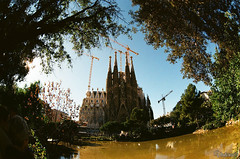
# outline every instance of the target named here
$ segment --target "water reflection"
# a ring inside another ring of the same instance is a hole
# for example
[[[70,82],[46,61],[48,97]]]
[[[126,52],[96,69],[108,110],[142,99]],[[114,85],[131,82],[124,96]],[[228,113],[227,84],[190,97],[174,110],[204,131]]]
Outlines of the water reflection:
[[[115,159],[119,158],[124,159],[169,159],[175,158],[180,159],[186,159],[209,158],[209,159],[222,157],[227,158],[231,158],[237,155],[237,151],[240,144],[240,126],[234,126],[228,128],[224,127],[217,130],[210,131],[204,134],[196,135],[191,134],[172,138],[142,142],[92,142],[95,144],[100,146],[88,146],[77,148],[78,152],[73,158],[90,159],[96,158],[111,159]]]

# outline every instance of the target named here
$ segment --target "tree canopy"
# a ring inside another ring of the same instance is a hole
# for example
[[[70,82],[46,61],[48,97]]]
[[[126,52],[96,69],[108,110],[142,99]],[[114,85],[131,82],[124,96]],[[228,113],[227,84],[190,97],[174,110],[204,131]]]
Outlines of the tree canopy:
[[[167,116],[163,116],[153,121],[153,124],[155,124],[159,125],[163,127],[166,124],[171,123],[179,128],[189,127],[190,126],[194,126],[198,128],[212,120],[212,115],[213,113],[211,105],[209,104],[209,100],[204,98],[202,94],[197,89],[195,85],[191,84],[189,84],[182,95],[180,100],[173,109],[173,111]]]
[[[189,121],[193,122],[193,121],[198,119],[199,117],[201,106],[203,102],[203,100],[200,96],[200,92],[198,91],[197,90],[195,85],[191,84],[190,83],[184,93],[181,97],[181,104],[182,113],[180,118],[188,118],[189,120]]]
[[[203,81],[207,84],[211,83],[212,75],[212,71],[214,70],[212,58],[212,54],[207,51],[207,44],[211,42],[216,44],[219,50],[224,50],[224,57],[228,60],[232,58],[239,51],[240,37],[239,39],[240,19],[240,2],[237,0],[227,0],[229,1],[221,0],[217,1],[209,0],[192,1],[186,0],[179,1],[173,0],[163,0],[159,1],[153,0],[146,1],[142,0],[132,0],[133,4],[139,7],[136,11],[131,12],[134,21],[141,27],[141,31],[145,34],[145,39],[149,45],[153,45],[156,49],[160,47],[167,46],[168,59],[171,63],[175,63],[181,59],[183,60],[181,72],[182,72],[184,78],[193,78],[195,82]]]
[[[123,128],[123,125],[120,123],[116,121],[110,121],[101,126],[100,130],[110,135],[116,134],[120,133]]]
[[[148,110],[142,109],[137,108],[139,107],[135,107],[132,111],[130,115],[130,120],[132,120],[139,123],[143,123],[146,124],[150,119]]]
[[[126,33],[127,29],[118,23],[117,19],[121,16],[119,8],[114,0],[34,0],[9,0],[5,1],[0,1],[0,43],[0,84],[11,84],[15,81],[23,79],[28,72],[27,61],[31,61],[36,57],[41,57],[43,67],[47,72],[51,70],[54,63],[59,63],[65,60],[71,63],[71,58],[64,48],[64,40],[68,40],[74,44],[74,48],[79,50],[79,56],[83,50],[101,46],[101,41],[102,37],[113,36],[117,36],[121,33]]]
[[[240,103],[240,68],[240,51],[236,56],[229,61],[229,66],[227,70],[218,66],[219,68],[218,73],[215,78],[213,86],[211,89],[212,91],[211,101],[213,106],[214,114],[215,117],[218,121],[223,123],[231,119],[231,118],[235,118],[239,115],[240,111],[239,107]],[[219,61],[217,59],[216,64],[219,64]],[[219,55],[220,53],[216,54]]]

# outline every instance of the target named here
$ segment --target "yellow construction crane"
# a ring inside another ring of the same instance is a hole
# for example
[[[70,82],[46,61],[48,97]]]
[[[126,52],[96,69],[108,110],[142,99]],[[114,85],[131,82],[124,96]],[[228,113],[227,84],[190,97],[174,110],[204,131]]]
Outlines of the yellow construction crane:
[[[94,58],[95,59],[99,60],[99,58],[85,53],[82,54],[84,54],[90,57],[91,57],[91,62],[90,71],[89,78],[88,87],[88,91],[90,91],[91,79],[92,74],[93,62]]]
[[[90,57],[91,57],[91,62],[90,71],[89,78],[88,87],[88,91],[90,91],[91,79],[92,74],[93,62],[94,58],[95,59],[99,60],[99,58],[85,53],[80,53],[86,55]],[[78,50],[74,49],[72,50],[76,51]]]
[[[106,46],[116,51],[114,52],[117,52],[117,50],[120,54],[120,72],[122,72],[122,54],[126,54],[120,50],[115,49],[108,45]]]
[[[129,57],[129,51],[137,55],[138,55],[140,54],[130,49],[128,45],[126,46],[108,37],[108,39],[121,46],[126,49],[126,51],[127,59],[130,60]],[[130,62],[129,61],[129,63],[130,63]]]

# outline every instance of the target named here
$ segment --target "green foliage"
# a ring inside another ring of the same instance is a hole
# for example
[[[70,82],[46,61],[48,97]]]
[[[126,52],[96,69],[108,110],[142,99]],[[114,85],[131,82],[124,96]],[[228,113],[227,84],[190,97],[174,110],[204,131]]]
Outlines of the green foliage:
[[[44,123],[43,118],[45,118],[45,113],[44,115],[45,110],[44,108],[44,104],[40,98],[39,99],[40,87],[40,82],[34,82],[36,83],[32,83],[29,87],[25,87],[24,89],[16,87],[12,95],[14,98],[13,97],[14,104],[17,108],[17,113],[26,119],[30,127],[33,128],[37,129],[39,127]]]
[[[22,89],[17,87],[13,90],[5,86],[0,86],[0,105],[6,105],[12,114],[12,110],[26,119],[29,127],[30,127],[33,138],[30,142],[29,146],[34,153],[34,158],[46,158],[46,150],[42,145],[46,146],[47,150],[49,150],[49,144],[46,139],[53,139],[57,145],[61,141],[63,141],[71,144],[75,143],[76,139],[80,139],[79,133],[78,124],[71,120],[66,120],[61,123],[50,122],[48,119],[48,114],[46,113],[50,111],[49,105],[45,103],[39,98],[40,88],[40,82],[36,82],[27,87]]]
[[[145,111],[144,109],[140,109],[136,107],[132,110],[130,117],[130,119],[127,119],[125,122],[121,123],[120,123],[116,121],[110,121],[104,124],[100,129],[101,131],[106,133],[110,135],[117,134],[118,134],[122,131],[120,130],[128,131],[131,137],[136,138],[140,138],[142,135],[147,134],[147,123],[149,120],[149,112]]]
[[[71,144],[73,144],[82,136],[79,136],[79,129],[78,124],[71,120],[66,120],[61,123],[54,122],[50,122],[46,123],[43,125],[37,130],[37,134],[42,143],[47,144],[49,143],[46,143],[47,139],[52,139],[53,142],[51,142],[56,144],[56,145],[61,141]]]
[[[41,119],[45,118],[44,112],[44,104],[39,97],[40,86],[40,82],[34,82],[36,83],[32,83],[29,87],[22,88],[18,88],[16,85],[14,89],[11,88],[11,89],[5,86],[0,86],[0,104],[7,106],[9,110],[14,112],[20,115],[27,120],[27,121],[31,128],[36,128],[40,126],[44,121]]]
[[[166,124],[170,124],[168,123],[173,122],[172,120],[174,119],[169,116],[163,116],[161,117],[160,117],[152,121],[151,125],[157,125],[161,127],[162,127]]]
[[[199,91],[197,91],[196,86],[192,84],[189,84],[187,88],[183,94],[182,93],[181,99],[176,105],[173,110],[170,114],[169,116],[164,116],[157,119],[152,122],[152,125],[157,125],[161,127],[162,127],[167,124],[172,123],[175,127],[180,128],[192,127],[194,126],[198,128],[199,128],[203,125],[213,120],[213,113],[210,101],[206,100],[201,96]]]
[[[20,115],[28,119],[29,119],[29,123],[30,121],[33,126],[31,127],[38,127],[37,124],[42,121],[43,117],[44,108],[44,104],[43,103],[39,97],[40,89],[40,82],[34,82],[36,83],[32,83],[28,88],[25,88],[24,93],[24,97],[26,99],[22,99],[23,100],[21,104],[19,105],[20,107]],[[22,100],[20,98],[19,101]],[[19,93],[19,92],[17,92],[15,93]],[[23,92],[20,92],[21,94]]]
[[[47,122],[49,123],[44,123],[46,124],[42,125],[42,127],[37,130],[37,134],[40,140],[44,143],[45,142],[46,144],[47,140],[48,139],[59,139],[60,137],[60,132],[61,134],[60,127],[60,123],[52,122]]]
[[[226,49],[225,56],[227,60],[231,60],[235,52],[239,52],[239,48],[240,40],[239,36],[240,18],[239,20],[240,12],[240,3],[238,0],[220,1],[194,1],[184,0],[180,1],[174,0],[162,1],[150,0],[146,1],[142,0],[134,0],[131,2],[139,8],[135,11],[131,13],[134,20],[141,28],[141,31],[145,34],[145,38],[148,44],[153,45],[156,49],[163,46],[167,47],[166,53],[169,53],[168,60],[172,63],[176,63],[179,59],[183,59],[182,67],[181,71],[184,78],[192,78],[196,81],[203,81],[208,84],[211,82],[212,76],[212,65],[211,52],[207,52],[207,46],[209,42],[215,43],[219,49]]]
[[[136,107],[132,110],[130,117],[130,120],[132,120],[138,123],[146,123],[144,124],[148,123],[146,122],[149,121],[150,117],[149,119],[149,112],[143,109],[140,109]]]
[[[136,107],[132,110],[130,117],[130,119],[128,119],[123,123],[124,125],[124,130],[129,132],[130,136],[133,138],[138,139],[142,138],[146,138],[149,134],[147,127],[147,122],[148,122],[150,118],[149,117],[149,112],[144,109],[140,109]]]
[[[31,129],[31,134],[34,140],[33,142],[29,144],[29,148],[33,151],[34,155],[34,158],[37,159],[47,159],[46,154],[46,150],[44,146],[43,148],[43,146],[40,142],[38,138],[35,134],[34,130]]]
[[[189,123],[194,122],[198,123],[198,121],[200,118],[200,113],[201,106],[203,102],[203,100],[200,96],[200,92],[198,92],[195,85],[191,84],[190,83],[185,91],[185,92],[181,97],[181,105],[182,109],[180,117],[180,119],[186,118],[189,122]]]
[[[143,139],[149,137],[150,137],[149,134],[147,127],[147,124],[144,122],[140,120],[141,121],[137,120],[130,120],[132,119],[128,120],[128,119],[123,123],[124,125],[124,129],[126,132],[127,130],[129,134],[129,138],[130,137],[134,139]]]
[[[219,57],[215,57],[217,58],[215,65],[217,71],[215,75],[215,79],[214,84],[212,88],[212,92],[211,101],[213,106],[214,114],[215,117],[218,122],[222,122],[224,123],[232,118],[235,118],[240,112],[240,68],[240,53],[238,52],[235,57],[231,59],[232,60],[228,62],[228,67],[223,68],[221,65],[222,62],[219,62]],[[215,55],[218,56],[222,56],[222,55],[221,51]]]
[[[69,143],[74,143],[74,141],[77,137],[78,139],[78,134],[79,130],[78,127],[78,123],[77,125],[74,121],[70,120],[65,120],[60,126],[60,130],[59,135],[60,133],[60,138],[58,138],[62,141]]]
[[[100,131],[104,132],[110,135],[117,134],[119,134],[123,128],[123,125],[120,123],[116,121],[110,121],[101,126]]]
[[[47,72],[51,71],[54,63],[59,63],[66,60],[71,64],[71,58],[64,48],[64,42],[67,38],[74,46],[74,49],[79,50],[78,55],[81,55],[84,49],[90,49],[96,47],[100,47],[104,39],[109,36],[113,36],[115,37],[123,33],[127,33],[128,29],[118,23],[117,19],[120,17],[120,10],[114,0],[89,0],[85,1],[67,0],[56,0],[26,1],[19,0],[15,1],[0,1],[0,37],[1,41],[0,50],[0,85],[12,85],[14,81],[22,80],[28,72],[28,68],[27,63],[38,57],[42,59],[43,69]]]

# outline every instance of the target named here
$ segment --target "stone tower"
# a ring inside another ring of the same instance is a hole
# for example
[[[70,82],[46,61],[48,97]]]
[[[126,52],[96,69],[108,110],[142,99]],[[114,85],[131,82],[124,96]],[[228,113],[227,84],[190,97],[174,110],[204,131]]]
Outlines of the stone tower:
[[[150,105],[149,106],[150,101],[146,102],[144,95],[142,91],[142,88],[139,88],[137,82],[132,58],[131,56],[131,66],[129,66],[130,64],[129,64],[127,56],[126,57],[125,68],[125,72],[118,72],[117,57],[117,53],[115,53],[115,57],[113,70],[112,72],[111,65],[111,57],[109,57],[109,66],[106,83],[106,92],[107,96],[105,112],[106,116],[106,121],[117,121],[121,122],[125,121],[127,117],[129,117],[133,109],[136,107],[143,109],[147,111],[152,112],[152,109]]]
[[[97,91],[91,90],[93,91],[87,91],[86,96],[83,100],[82,105],[80,109],[79,117],[79,121],[80,121],[86,124],[90,128],[98,128],[105,123],[105,116],[106,98],[106,93],[102,88],[102,91],[101,91],[97,89]]]

